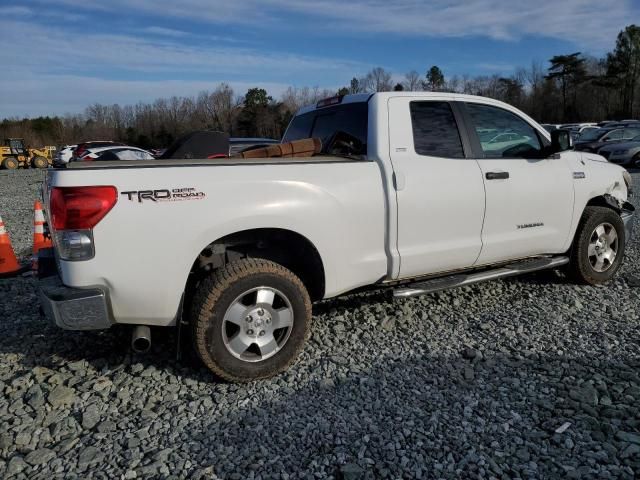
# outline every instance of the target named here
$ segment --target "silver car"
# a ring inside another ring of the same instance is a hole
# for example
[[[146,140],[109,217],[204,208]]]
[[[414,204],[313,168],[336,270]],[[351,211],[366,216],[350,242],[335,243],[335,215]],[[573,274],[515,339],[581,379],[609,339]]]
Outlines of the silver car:
[[[627,166],[640,166],[640,134],[628,141],[604,146],[598,150],[598,154],[604,157],[612,163]]]

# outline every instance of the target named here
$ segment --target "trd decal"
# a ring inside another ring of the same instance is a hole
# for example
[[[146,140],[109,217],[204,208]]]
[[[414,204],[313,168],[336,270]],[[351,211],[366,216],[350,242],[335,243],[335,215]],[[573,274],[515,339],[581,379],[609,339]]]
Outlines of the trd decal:
[[[204,198],[206,194],[192,187],[183,187],[185,188],[162,189],[130,191],[121,192],[121,195],[127,196],[128,200],[140,203],[146,200],[156,202],[171,201],[198,200]]]

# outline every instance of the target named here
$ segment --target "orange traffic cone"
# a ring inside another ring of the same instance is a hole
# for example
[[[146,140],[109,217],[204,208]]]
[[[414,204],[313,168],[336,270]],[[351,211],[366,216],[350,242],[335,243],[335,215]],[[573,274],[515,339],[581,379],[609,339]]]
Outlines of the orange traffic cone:
[[[1,217],[0,218],[0,277],[16,274],[23,270],[19,264],[12,248],[9,236],[6,230]]]
[[[33,243],[32,270],[37,272],[38,268],[38,253],[41,248],[50,248],[52,244],[51,240],[45,237],[44,232],[44,228],[45,220],[43,210],[40,201],[36,200],[34,204],[34,228]]]

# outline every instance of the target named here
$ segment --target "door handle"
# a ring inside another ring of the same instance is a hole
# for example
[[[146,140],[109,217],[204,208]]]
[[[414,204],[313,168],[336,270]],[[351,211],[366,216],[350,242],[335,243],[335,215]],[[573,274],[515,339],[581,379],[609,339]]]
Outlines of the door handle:
[[[509,172],[487,172],[485,176],[487,180],[506,179],[510,178],[509,177]]]

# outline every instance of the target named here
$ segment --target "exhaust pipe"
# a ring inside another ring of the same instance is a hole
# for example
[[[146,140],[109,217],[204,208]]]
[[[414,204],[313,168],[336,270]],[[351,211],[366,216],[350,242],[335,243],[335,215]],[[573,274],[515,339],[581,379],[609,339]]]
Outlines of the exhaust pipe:
[[[132,333],[131,348],[137,353],[144,353],[148,352],[151,346],[151,337],[150,328],[145,325],[139,325],[134,328]]]

